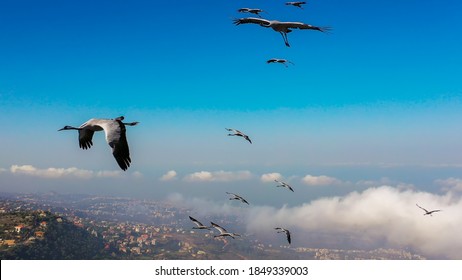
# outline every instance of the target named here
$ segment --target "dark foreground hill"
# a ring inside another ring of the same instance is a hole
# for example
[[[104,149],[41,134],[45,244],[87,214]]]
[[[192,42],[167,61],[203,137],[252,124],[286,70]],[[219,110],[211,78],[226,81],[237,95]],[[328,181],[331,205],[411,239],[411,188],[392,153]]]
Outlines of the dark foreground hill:
[[[15,226],[14,232],[7,230],[2,230],[2,239],[4,243],[8,240],[10,245],[5,244],[1,245],[0,256],[1,260],[19,260],[23,259],[34,260],[52,260],[107,259],[108,257],[105,253],[103,239],[94,236],[81,227],[77,227],[72,223],[49,213],[27,212],[15,213],[1,214],[0,219],[1,228],[11,228],[11,223],[21,226]],[[14,243],[13,247],[10,243]]]

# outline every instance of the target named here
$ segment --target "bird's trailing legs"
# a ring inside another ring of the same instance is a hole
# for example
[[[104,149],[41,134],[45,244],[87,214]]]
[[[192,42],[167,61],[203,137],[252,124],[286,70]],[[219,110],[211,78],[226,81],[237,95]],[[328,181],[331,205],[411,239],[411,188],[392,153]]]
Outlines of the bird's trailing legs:
[[[283,39],[286,46],[289,47],[290,47],[290,45],[288,41],[287,35],[288,34],[284,32],[280,32],[281,35]]]

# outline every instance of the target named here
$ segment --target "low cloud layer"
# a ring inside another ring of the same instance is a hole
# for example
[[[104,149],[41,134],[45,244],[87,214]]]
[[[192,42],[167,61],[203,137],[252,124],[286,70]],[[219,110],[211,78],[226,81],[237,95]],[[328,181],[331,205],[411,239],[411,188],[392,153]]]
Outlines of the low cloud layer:
[[[171,170],[169,171],[162,176],[161,176],[160,180],[163,181],[171,181],[177,179],[177,172],[175,170]]]
[[[333,245],[354,248],[359,245],[371,248],[387,247],[396,248],[405,248],[413,250],[417,253],[430,258],[462,259],[462,239],[460,239],[460,230],[462,226],[462,198],[453,191],[459,185],[453,184],[452,188],[443,194],[438,194],[389,186],[372,187],[360,192],[353,192],[343,196],[327,197],[319,199],[294,207],[286,207],[278,208],[267,206],[253,206],[249,208],[237,207],[232,207],[228,204],[217,204],[213,202],[200,199],[186,199],[179,195],[173,200],[183,205],[187,205],[202,215],[237,215],[247,222],[243,225],[247,232],[263,239],[269,236],[274,236],[273,227],[280,226],[290,229],[293,233],[293,246],[308,246],[312,247]],[[416,203],[428,209],[441,209],[442,211],[429,216],[422,210],[417,208]]]
[[[303,183],[310,186],[323,186],[340,184],[342,183],[341,181],[335,178],[323,175],[319,176],[310,175],[306,175],[302,180]]]
[[[31,165],[12,165],[9,170],[10,173],[16,175],[21,175],[32,176],[51,179],[70,177],[83,179],[98,178],[109,178],[120,177],[123,173],[120,171],[102,170],[104,171],[96,171],[81,169],[75,167],[65,168],[57,168],[53,167],[41,169]]]
[[[274,180],[279,180],[283,177],[282,176],[280,173],[265,173],[267,174],[263,174],[260,179],[261,181],[266,183],[267,182],[274,182]]]
[[[252,178],[252,173],[249,171],[239,171],[233,172],[220,170],[222,171],[209,172],[211,171],[202,171],[189,174],[184,177],[184,180],[188,182],[227,182],[244,180],[248,180]]]

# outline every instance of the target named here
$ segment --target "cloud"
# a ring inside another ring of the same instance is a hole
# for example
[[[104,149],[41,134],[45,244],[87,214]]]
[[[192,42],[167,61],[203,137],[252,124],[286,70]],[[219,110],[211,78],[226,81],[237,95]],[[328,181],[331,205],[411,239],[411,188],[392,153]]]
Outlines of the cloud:
[[[321,248],[326,247],[345,249],[407,248],[406,251],[410,251],[428,258],[439,259],[462,259],[462,239],[460,239],[460,228],[462,224],[462,196],[455,193],[436,194],[412,189],[405,189],[389,186],[370,187],[362,192],[352,192],[346,195],[320,198],[313,201],[292,207],[284,206],[280,208],[255,205],[243,211],[242,207],[238,207],[210,200],[195,198],[186,198],[181,195],[177,195],[174,200],[181,205],[192,208],[198,215],[205,216],[210,215],[237,216],[244,223],[238,226],[244,232],[262,240],[267,239],[277,242],[281,239],[271,230],[278,225],[292,230],[293,246]],[[416,203],[428,209],[443,209],[437,213],[432,216],[423,216],[424,212],[416,206]]]
[[[451,177],[451,178],[435,180],[435,183],[441,186],[442,186],[444,191],[451,191],[462,192],[462,179],[455,178]]]
[[[377,248],[383,246],[397,248],[409,247],[426,256],[436,258],[462,258],[462,241],[459,237],[462,220],[462,199],[448,194],[439,195],[411,190],[404,190],[388,186],[382,186],[375,188],[370,188],[360,193],[354,192],[342,197],[331,197],[319,199],[307,204],[290,208],[284,207],[280,209],[270,208],[254,209],[248,217],[248,227],[251,232],[257,232],[275,225],[283,225],[292,229],[296,235],[305,236],[317,236],[317,242],[339,246],[344,245],[345,240],[350,240],[350,242]],[[429,209],[442,209],[444,210],[433,217],[423,216],[423,211],[415,206],[416,202]],[[310,237],[303,238],[309,243]]]
[[[221,170],[221,171],[210,172],[208,171],[202,171],[189,174],[183,178],[188,182],[229,182],[234,181],[247,180],[252,177],[252,173],[249,171],[238,171],[234,172],[226,171]]]
[[[143,176],[143,174],[142,173],[138,171],[134,171],[132,174],[133,177],[138,178],[142,178]]]
[[[52,167],[44,169],[37,168],[31,165],[12,165],[10,168],[10,173],[17,175],[23,175],[54,179],[55,178],[71,177],[83,179],[98,178],[107,178],[120,177],[123,173],[120,171],[97,171],[97,172],[89,170],[79,169],[75,167],[65,168],[56,168]]]
[[[302,177],[302,182],[310,186],[321,186],[332,185],[341,184],[342,182],[336,178],[330,177],[323,175],[319,176],[307,175],[303,178]]]
[[[98,177],[108,178],[113,177],[118,177],[122,175],[122,173],[121,171],[117,171],[111,170],[113,171],[104,170],[106,171],[99,171],[95,172],[95,176]]]
[[[260,178],[262,182],[274,182],[274,180],[280,180],[282,177],[283,176],[279,173],[268,173],[261,175],[261,178]]]
[[[0,168],[0,173],[5,172],[9,171],[8,170],[4,168]]]
[[[177,172],[175,170],[171,170],[169,171],[160,178],[161,181],[169,181],[177,179]]]

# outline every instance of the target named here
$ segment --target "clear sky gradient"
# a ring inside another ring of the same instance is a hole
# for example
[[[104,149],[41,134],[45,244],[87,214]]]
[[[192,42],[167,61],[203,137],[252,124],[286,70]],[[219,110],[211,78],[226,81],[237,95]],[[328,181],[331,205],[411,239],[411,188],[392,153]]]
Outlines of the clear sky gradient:
[[[3,127],[0,136],[0,191],[54,191],[161,198],[173,196],[182,203],[190,197],[207,200],[222,199],[225,191],[244,192],[256,205],[276,207],[302,205],[313,200],[365,191],[386,185],[395,188],[384,196],[393,200],[400,190],[411,190],[413,196],[430,203],[433,195],[440,203],[432,206],[461,206],[462,176],[462,22],[460,18],[462,3],[456,0],[434,1],[409,1],[323,0],[309,1],[304,10],[284,5],[284,1],[249,0],[245,1],[10,1],[0,3],[0,119]],[[126,173],[119,171],[101,132],[95,135],[92,150],[79,150],[75,131],[56,132],[65,125],[77,126],[91,118],[113,118],[124,114],[127,121],[140,121],[138,126],[128,128],[128,139],[131,149],[132,165]],[[264,18],[285,21],[298,21],[333,28],[330,34],[307,30],[295,30],[288,35],[291,47],[286,47],[280,35],[272,30],[251,24],[235,26],[231,20],[252,15],[237,13],[241,7],[262,8]],[[295,186],[298,195],[290,196],[278,188],[265,195],[274,178],[285,179]],[[240,129],[253,138],[252,146],[242,139],[226,136],[225,126]],[[286,67],[265,62],[272,57],[285,58],[295,63]],[[420,214],[413,199],[401,201]],[[361,198],[370,198],[361,192]]]

